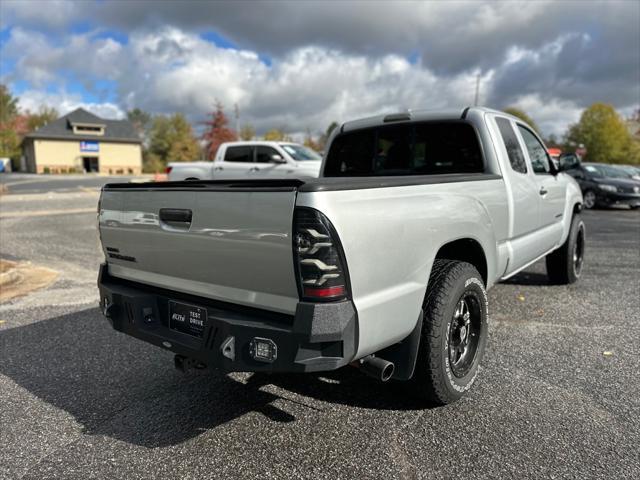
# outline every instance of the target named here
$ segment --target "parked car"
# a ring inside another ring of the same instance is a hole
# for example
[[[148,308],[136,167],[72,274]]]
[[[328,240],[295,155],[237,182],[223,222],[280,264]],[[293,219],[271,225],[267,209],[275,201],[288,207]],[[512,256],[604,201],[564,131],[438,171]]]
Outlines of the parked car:
[[[302,145],[288,142],[250,141],[252,142],[228,142],[220,145],[213,162],[174,162],[167,166],[168,181],[193,180],[207,180],[285,178],[296,178],[315,177],[319,176],[322,158],[319,154]]]
[[[99,228],[106,261],[99,271],[100,306],[114,329],[173,352],[179,368],[208,365],[229,371],[300,372],[327,371],[352,364],[381,380],[409,381],[416,394],[436,405],[457,401],[474,383],[488,337],[488,288],[546,256],[547,274],[553,283],[574,283],[582,273],[586,232],[580,213],[583,199],[576,181],[555,169],[541,140],[531,128],[516,118],[494,110],[472,107],[463,111],[402,113],[348,122],[335,130],[328,146],[321,178],[274,180],[109,184],[101,190]],[[158,214],[159,225],[109,225],[112,211],[126,217],[128,211]]]
[[[634,209],[640,207],[640,182],[632,179],[628,174],[616,167],[611,165],[595,163],[580,163],[564,171],[576,179],[580,186],[584,197],[584,206],[589,209],[598,206],[627,205]]]
[[[629,165],[616,165],[614,166],[624,171],[631,179],[635,180],[640,181],[640,168],[639,166]]]

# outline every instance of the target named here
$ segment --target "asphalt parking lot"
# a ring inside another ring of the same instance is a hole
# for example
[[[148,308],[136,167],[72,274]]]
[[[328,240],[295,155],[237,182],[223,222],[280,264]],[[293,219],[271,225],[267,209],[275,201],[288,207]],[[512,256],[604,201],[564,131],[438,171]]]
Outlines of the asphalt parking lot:
[[[91,174],[45,175],[18,173],[0,174],[0,187],[6,188],[9,193],[16,194],[33,194],[47,192],[56,192],[61,193],[94,191],[98,190],[103,185],[107,183],[128,181],[134,179],[151,179],[152,175],[130,176],[121,175],[119,176],[110,176],[95,174]]]
[[[172,354],[112,331],[97,309],[96,274],[102,258],[95,228],[97,193],[86,192],[0,196],[0,253],[3,258],[28,261],[59,271],[59,279],[48,288],[0,305],[0,479],[74,478],[350,478],[640,478],[640,214],[626,210],[588,211],[584,215],[589,235],[584,277],[575,286],[548,286],[543,261],[490,291],[490,339],[480,375],[474,388],[458,404],[426,410],[396,384],[380,384],[350,368],[323,375],[180,374],[173,369]]]

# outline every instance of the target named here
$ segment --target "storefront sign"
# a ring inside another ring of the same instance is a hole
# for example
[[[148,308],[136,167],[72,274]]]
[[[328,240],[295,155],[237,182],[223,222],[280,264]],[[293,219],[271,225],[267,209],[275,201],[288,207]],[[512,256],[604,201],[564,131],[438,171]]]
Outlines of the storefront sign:
[[[99,152],[99,142],[95,141],[81,141],[80,144],[80,151],[83,152]]]

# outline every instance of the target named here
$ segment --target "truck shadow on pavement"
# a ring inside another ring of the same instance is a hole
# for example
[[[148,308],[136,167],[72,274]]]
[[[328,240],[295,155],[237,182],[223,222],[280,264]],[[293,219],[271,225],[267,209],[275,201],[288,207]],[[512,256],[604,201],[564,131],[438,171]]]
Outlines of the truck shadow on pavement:
[[[555,286],[549,279],[546,273],[535,272],[527,271],[523,271],[500,283],[511,285],[532,286]]]
[[[274,400],[283,399],[278,405],[292,404],[292,411],[300,412],[300,405],[311,414],[323,415],[327,402],[364,408],[404,410],[425,408],[398,392],[399,385],[381,384],[348,367],[325,375],[279,375],[253,374],[245,382],[216,371],[193,375],[184,375],[174,370],[172,354],[112,330],[96,307],[21,326],[0,331],[0,372],[39,399],[70,414],[83,426],[85,434],[104,435],[126,442],[151,448],[175,445],[251,412],[258,412],[275,422],[293,422],[297,417],[273,404]],[[284,390],[281,395],[263,389],[274,391]],[[32,412],[45,407],[30,407]]]

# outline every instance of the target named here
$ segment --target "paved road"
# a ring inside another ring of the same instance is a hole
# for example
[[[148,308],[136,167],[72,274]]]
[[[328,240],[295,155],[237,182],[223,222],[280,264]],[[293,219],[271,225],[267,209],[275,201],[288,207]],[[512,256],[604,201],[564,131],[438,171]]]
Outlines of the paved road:
[[[61,271],[61,278],[47,290],[0,306],[0,432],[0,478],[128,478],[482,478],[640,478],[640,261],[640,214],[629,211],[585,212],[589,241],[584,276],[577,285],[567,287],[547,286],[542,262],[490,292],[491,334],[479,381],[462,401],[444,408],[424,409],[396,385],[381,385],[349,368],[325,375],[264,375],[208,373],[184,376],[173,370],[171,354],[110,330],[96,308],[95,272],[101,259],[95,228],[95,213],[17,216],[1,218],[0,252],[5,256],[28,260]],[[2,204],[2,213],[47,210],[50,200],[36,196],[31,200]],[[58,196],[52,208],[94,208],[97,196],[88,195]]]
[[[27,194],[53,192],[64,193],[91,190],[97,190],[106,183],[121,182],[128,182],[131,180],[141,178],[151,178],[148,176],[130,176],[126,175],[114,176],[105,176],[93,174],[79,175],[42,175],[12,173],[8,174],[0,174],[0,185],[5,185],[10,194]]]

